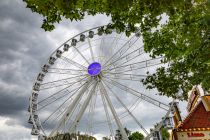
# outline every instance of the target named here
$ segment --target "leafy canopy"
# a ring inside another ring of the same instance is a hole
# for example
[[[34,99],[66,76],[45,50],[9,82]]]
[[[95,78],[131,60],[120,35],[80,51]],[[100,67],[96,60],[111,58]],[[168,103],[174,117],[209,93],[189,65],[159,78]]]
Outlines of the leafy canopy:
[[[112,22],[108,27],[113,28],[121,32],[125,31],[127,35],[135,31],[135,26],[138,25],[142,34],[144,42],[145,51],[150,52],[152,57],[164,56],[163,62],[170,65],[166,68],[159,68],[155,74],[149,74],[147,78],[142,81],[148,88],[157,88],[160,93],[164,95],[175,97],[178,91],[182,91],[184,99],[187,99],[187,92],[195,85],[201,84],[205,90],[210,90],[210,19],[210,0],[125,0],[121,1],[117,0],[23,0],[32,11],[41,14],[44,18],[42,28],[48,31],[55,29],[54,24],[59,22],[64,18],[72,20],[82,20],[86,15],[105,14],[111,16]],[[168,16],[168,22],[164,24],[160,25],[160,21],[163,14]]]
[[[170,134],[166,128],[162,128],[161,131],[162,136],[163,140],[169,140],[170,136]]]
[[[139,132],[134,132],[129,136],[129,140],[144,140],[144,135]]]

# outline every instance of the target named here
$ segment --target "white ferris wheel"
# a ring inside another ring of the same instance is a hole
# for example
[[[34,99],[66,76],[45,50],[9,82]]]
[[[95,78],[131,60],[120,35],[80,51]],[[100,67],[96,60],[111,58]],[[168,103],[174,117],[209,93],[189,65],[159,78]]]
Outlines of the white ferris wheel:
[[[103,134],[110,139],[116,139],[115,130],[119,130],[123,140],[129,140],[124,128],[134,131],[137,130],[142,132],[146,138],[150,138],[153,132],[149,132],[148,127],[160,122],[155,129],[159,129],[162,125],[161,118],[167,118],[171,112],[170,100],[166,98],[158,96],[154,91],[150,92],[146,90],[141,81],[149,74],[155,72],[156,68],[164,65],[159,61],[163,58],[152,58],[144,51],[142,38],[140,32],[137,27],[136,33],[128,37],[123,33],[119,33],[111,29],[104,30],[106,26],[101,26],[83,32],[71,38],[65,42],[53,52],[47,61],[42,67],[40,72],[37,77],[32,89],[29,108],[30,116],[28,122],[32,124],[32,135],[39,135],[40,139],[44,137],[53,137],[59,134],[67,133],[74,134],[79,132],[86,135],[94,136],[98,134]]]

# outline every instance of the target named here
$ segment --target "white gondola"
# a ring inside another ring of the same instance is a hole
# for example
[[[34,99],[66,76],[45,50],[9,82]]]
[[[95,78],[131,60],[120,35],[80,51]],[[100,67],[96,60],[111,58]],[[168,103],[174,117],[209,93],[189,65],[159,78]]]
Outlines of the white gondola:
[[[111,34],[112,32],[112,30],[108,28],[105,30],[106,35],[107,34]]]
[[[38,83],[36,82],[33,87],[33,90],[38,91],[39,91],[40,87],[40,83]]]
[[[33,126],[32,128],[31,135],[39,135],[39,130]]]
[[[41,128],[41,124],[38,118],[35,122],[38,130],[42,129]]]
[[[56,57],[60,58],[62,54],[62,51],[61,50],[57,50],[56,53]]]
[[[54,57],[50,57],[49,62],[49,64],[53,65],[56,60],[56,58]]]
[[[38,136],[38,140],[45,140],[46,138],[47,137],[41,134]]]
[[[138,37],[142,36],[141,35],[140,30],[137,28],[135,32],[135,36]]]
[[[36,103],[38,98],[38,93],[33,92],[32,95],[32,102]]]
[[[63,50],[65,51],[69,51],[67,50],[71,47],[67,44],[64,44]]]
[[[30,112],[30,104],[28,107],[28,112]],[[30,98],[29,99],[30,101]]]
[[[107,25],[107,27],[105,31],[106,34],[111,34],[112,33],[111,24]]]
[[[164,121],[163,119],[163,127],[167,128],[168,129],[172,129],[173,127],[172,118],[170,117],[166,117]]]
[[[119,34],[122,32],[120,30],[116,30],[116,33]]]
[[[37,75],[37,80],[39,81],[43,81],[43,79],[45,75],[43,73],[39,73],[38,77]]]
[[[38,108],[37,104],[32,102],[32,113],[35,114]]]
[[[33,115],[33,118],[36,124],[38,123],[36,123],[38,120],[38,115]],[[31,114],[28,120],[28,123],[33,124],[32,118]]]
[[[98,28],[98,34],[100,37],[103,33],[103,28],[101,27],[102,28]]]
[[[32,118],[30,114],[29,120],[28,118],[28,123],[33,124]]]
[[[93,38],[94,34],[94,32],[93,31],[89,31],[89,38]]]
[[[80,41],[84,42],[85,40],[85,36],[86,35],[82,34],[80,36]]]
[[[76,46],[77,40],[76,39],[72,39],[71,45],[74,46]]]
[[[128,31],[132,30],[131,29],[131,27],[130,26],[126,26],[125,30]]]
[[[45,64],[42,68],[42,71],[46,73],[46,71],[47,73],[50,66]]]

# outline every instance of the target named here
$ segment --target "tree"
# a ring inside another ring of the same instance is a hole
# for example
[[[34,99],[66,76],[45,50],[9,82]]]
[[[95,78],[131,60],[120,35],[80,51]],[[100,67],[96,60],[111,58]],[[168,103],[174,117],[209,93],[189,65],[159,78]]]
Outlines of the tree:
[[[143,82],[148,88],[152,88],[156,87],[158,91],[165,95],[169,96],[176,97],[176,94],[179,90],[182,91],[184,99],[187,99],[187,92],[191,89],[193,85],[197,85],[201,84],[204,89],[209,90],[210,88],[210,24],[210,1],[201,0],[193,2],[191,1],[186,1],[185,5],[182,6],[177,9],[175,14],[170,16],[167,24],[162,26],[161,30],[150,31],[144,32],[144,39],[145,51],[150,52],[153,57],[164,55],[164,59],[163,62],[169,62],[169,67],[165,68],[163,67],[158,69],[156,73],[148,76]]]
[[[166,128],[162,128],[161,131],[163,140],[169,140],[170,135],[167,129]]]
[[[150,53],[152,57],[156,57],[163,56],[163,62],[169,64],[168,67],[159,68],[155,74],[148,74],[148,77],[142,81],[149,89],[153,88],[157,88],[161,95],[165,95],[176,98],[176,93],[181,91],[183,95],[183,99],[187,99],[187,92],[191,89],[193,85],[197,85],[201,84],[205,90],[210,90],[210,19],[210,0],[125,0],[121,1],[115,0],[55,0],[24,0],[32,11],[41,14],[44,18],[42,27],[47,31],[50,31],[54,29],[54,23],[59,23],[64,18],[72,20],[82,20],[85,15],[105,14],[111,16],[113,22],[106,28],[114,28],[119,31],[124,32],[129,36],[131,33],[136,31],[136,26],[139,26],[143,37],[145,51]],[[162,17],[168,17],[168,22],[164,24],[160,24]]]
[[[129,137],[129,140],[143,140],[144,139],[144,135],[137,131],[137,132],[132,133]]]

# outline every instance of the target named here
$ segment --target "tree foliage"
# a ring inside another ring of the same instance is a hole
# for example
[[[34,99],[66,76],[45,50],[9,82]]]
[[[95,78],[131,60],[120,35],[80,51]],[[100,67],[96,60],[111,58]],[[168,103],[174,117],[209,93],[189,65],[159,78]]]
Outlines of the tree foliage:
[[[50,31],[54,29],[54,24],[59,22],[64,18],[72,20],[82,20],[86,15],[105,14],[110,17],[111,15],[112,23],[107,27],[114,28],[119,31],[125,31],[127,35],[135,31],[135,26],[139,26],[143,37],[144,43],[145,51],[150,52],[152,57],[164,56],[163,63],[169,63],[169,66],[165,68],[159,68],[155,74],[149,74],[147,78],[142,81],[148,88],[157,88],[160,93],[164,95],[175,97],[178,91],[182,91],[184,99],[187,99],[187,92],[195,85],[201,84],[206,90],[210,90],[210,20],[210,0],[125,0],[121,1],[117,0],[24,0],[32,11],[40,14],[44,17],[42,26],[46,31]],[[167,23],[159,25],[164,13],[168,18]]]
[[[166,128],[162,128],[161,131],[162,136],[163,140],[169,140],[170,136],[170,134]]]
[[[137,131],[138,132],[134,132],[129,136],[129,140],[143,140],[144,139],[144,135]]]
[[[164,55],[164,62],[170,62],[169,67],[167,68],[159,68],[155,74],[149,75],[143,83],[149,88],[157,87],[158,91],[166,95],[175,97],[175,92],[176,94],[179,90],[183,91],[184,99],[187,99],[187,92],[191,89],[193,85],[197,85],[201,84],[204,89],[209,90],[210,88],[210,23],[210,3],[206,1],[199,1],[192,3],[192,1],[188,1],[183,6],[178,8],[175,14],[169,17],[169,22],[160,29],[153,32],[149,31],[144,33],[145,50],[151,53],[153,57]]]

